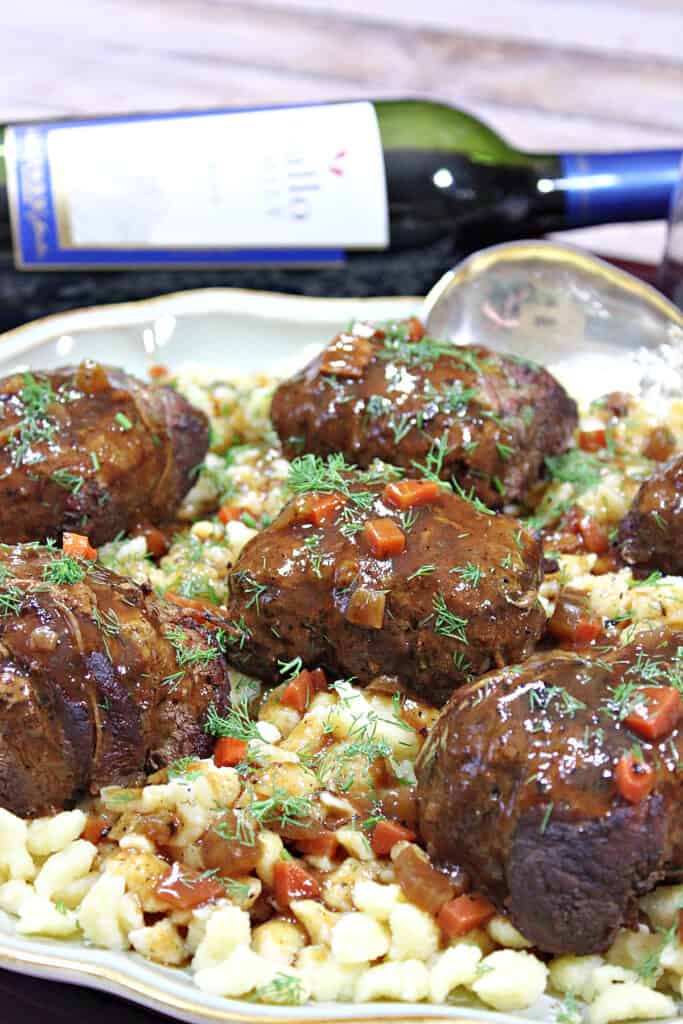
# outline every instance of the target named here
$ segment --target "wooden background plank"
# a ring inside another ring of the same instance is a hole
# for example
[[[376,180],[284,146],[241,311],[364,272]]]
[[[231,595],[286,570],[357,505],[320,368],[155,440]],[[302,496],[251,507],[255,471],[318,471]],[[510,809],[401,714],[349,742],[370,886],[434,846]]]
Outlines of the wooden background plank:
[[[236,3],[225,0],[67,0],[36,0],[22,5],[0,4],[0,37],[3,41],[3,70],[0,83],[0,120],[120,111],[412,95],[438,98],[474,111],[520,146],[539,150],[632,148],[683,144],[683,5],[677,0],[491,0],[478,4],[465,0],[273,0]],[[662,226],[599,229],[581,234],[588,244],[656,257],[662,245]]]

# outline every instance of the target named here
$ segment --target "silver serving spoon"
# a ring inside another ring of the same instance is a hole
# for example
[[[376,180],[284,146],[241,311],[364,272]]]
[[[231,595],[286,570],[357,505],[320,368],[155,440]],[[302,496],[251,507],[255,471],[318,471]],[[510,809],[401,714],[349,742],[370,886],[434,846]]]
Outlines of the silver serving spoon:
[[[631,275],[570,246],[546,241],[526,241],[502,244],[479,251],[445,274],[426,296],[423,313],[429,334],[461,344],[477,343],[542,363],[550,368],[574,395],[587,402],[607,391],[625,390],[649,399],[683,397],[683,313],[656,290]]]

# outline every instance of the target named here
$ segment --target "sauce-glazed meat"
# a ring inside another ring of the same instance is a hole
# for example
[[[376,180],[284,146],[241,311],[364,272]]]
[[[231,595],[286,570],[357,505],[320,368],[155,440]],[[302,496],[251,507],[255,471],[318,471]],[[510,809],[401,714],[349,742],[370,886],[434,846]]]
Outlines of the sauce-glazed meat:
[[[85,362],[79,366],[42,373],[17,374],[0,381],[0,541],[8,543],[59,538],[64,530],[86,534],[96,547],[145,520],[155,523],[170,521],[193,480],[193,471],[204,458],[208,444],[207,418],[170,387],[149,387],[123,371]]]
[[[209,704],[224,710],[230,693],[226,666],[207,629],[135,583],[90,562],[69,558],[53,548],[1,545],[0,558],[0,806],[28,817],[61,808],[64,804],[108,784],[142,784],[146,773],[185,755],[209,756],[213,744],[202,728]]]
[[[678,873],[683,862],[683,813],[680,766],[683,736],[678,726],[681,704],[683,634],[656,630],[621,648],[589,659],[572,652],[548,653],[480,680],[464,693],[455,694],[433,729],[417,764],[420,831],[432,858],[441,866],[465,868],[474,884],[510,915],[514,923],[530,941],[549,952],[586,954],[605,950],[619,927],[635,920],[635,898],[651,889],[659,879]]]
[[[628,564],[678,575],[683,573],[683,455],[678,455],[656,470],[640,487],[627,514],[621,522],[619,533],[619,544],[622,557]]]
[[[232,623],[230,658],[246,671],[277,682],[279,662],[301,657],[305,666],[320,666],[367,684],[375,675],[394,675],[415,692],[435,704],[442,704],[453,689],[471,677],[528,655],[538,639],[546,619],[537,599],[542,567],[540,544],[515,518],[485,512],[434,481],[397,480],[393,471],[349,472],[337,456],[328,462],[306,455],[292,465],[291,485],[298,493],[275,521],[247,544],[229,576],[228,616]]]
[[[505,501],[522,500],[539,476],[545,457],[565,450],[578,420],[575,402],[544,368],[476,346],[458,347],[421,336],[422,330],[416,320],[384,330],[360,323],[338,337],[302,371],[281,385],[274,395],[271,416],[288,455],[306,452],[324,455],[341,451],[349,461],[366,468],[375,457],[415,472],[415,464],[422,465],[438,451],[441,457],[440,476],[447,481],[454,477],[466,491],[471,490],[490,507],[501,507]]]

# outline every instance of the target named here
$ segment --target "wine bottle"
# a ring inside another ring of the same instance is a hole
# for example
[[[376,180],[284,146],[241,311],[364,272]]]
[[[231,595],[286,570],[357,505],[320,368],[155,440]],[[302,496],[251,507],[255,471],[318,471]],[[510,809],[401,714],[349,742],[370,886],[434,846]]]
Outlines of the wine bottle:
[[[427,286],[418,271],[411,287],[408,254],[414,267],[442,263],[486,243],[590,224],[665,217],[682,155],[675,150],[611,154],[543,154],[518,151],[480,121],[456,108],[428,101],[404,100],[129,116],[13,125],[4,129],[0,147],[0,329],[47,312],[95,301],[116,301],[190,287],[220,284],[296,290],[325,289],[337,294],[392,289],[372,283],[395,263],[401,289],[415,292]],[[320,267],[314,284],[305,268]]]

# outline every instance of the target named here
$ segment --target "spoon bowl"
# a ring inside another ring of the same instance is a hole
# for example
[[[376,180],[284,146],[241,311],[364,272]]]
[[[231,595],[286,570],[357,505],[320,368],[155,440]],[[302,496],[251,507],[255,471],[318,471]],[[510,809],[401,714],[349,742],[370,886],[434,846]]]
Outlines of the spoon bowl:
[[[625,390],[650,400],[667,399],[683,395],[683,313],[656,290],[626,272],[573,247],[544,240],[505,243],[479,251],[443,275],[425,298],[424,315],[428,333],[462,344],[479,344],[545,364],[575,396],[587,402],[609,391]]]

